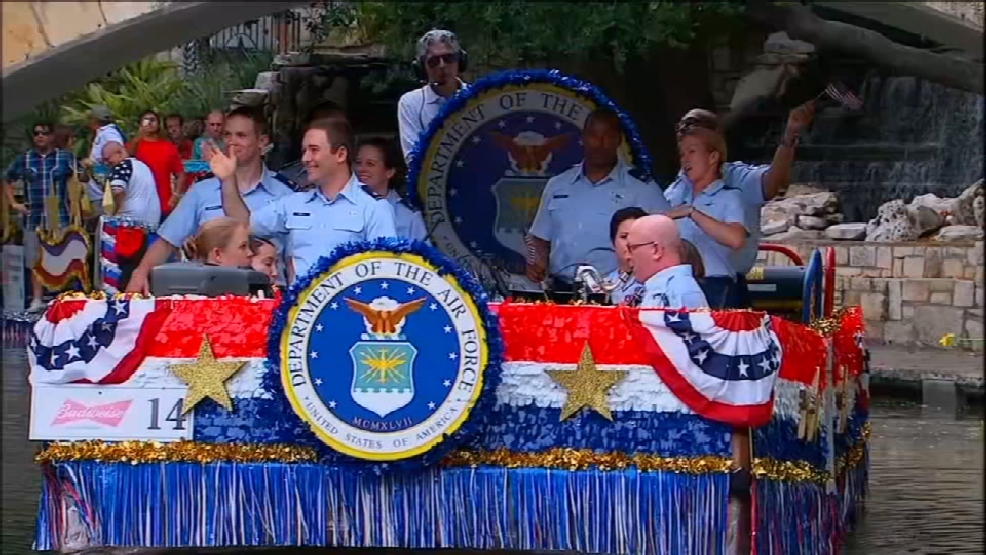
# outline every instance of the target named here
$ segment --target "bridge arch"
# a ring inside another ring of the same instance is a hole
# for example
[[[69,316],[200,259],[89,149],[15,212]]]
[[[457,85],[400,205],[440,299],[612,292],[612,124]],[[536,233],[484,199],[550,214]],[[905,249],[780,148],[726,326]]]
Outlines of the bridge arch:
[[[25,114],[42,102],[65,93],[123,65],[247,21],[307,4],[299,1],[255,2],[139,2],[91,1],[63,2],[4,2],[2,6],[3,29],[2,120],[6,122]]]

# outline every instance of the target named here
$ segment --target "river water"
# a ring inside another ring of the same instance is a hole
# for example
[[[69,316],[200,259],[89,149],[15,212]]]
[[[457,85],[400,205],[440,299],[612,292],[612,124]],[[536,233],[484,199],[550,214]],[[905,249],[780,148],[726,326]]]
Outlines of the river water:
[[[900,406],[875,401],[872,414],[870,495],[866,515],[860,527],[850,538],[847,553],[851,555],[932,554],[981,554],[984,550],[984,464],[982,415],[943,414],[916,406]],[[40,470],[32,461],[37,445],[27,441],[29,391],[24,350],[3,350],[2,426],[2,529],[0,553],[13,555],[29,553],[33,533],[35,512],[40,493]]]

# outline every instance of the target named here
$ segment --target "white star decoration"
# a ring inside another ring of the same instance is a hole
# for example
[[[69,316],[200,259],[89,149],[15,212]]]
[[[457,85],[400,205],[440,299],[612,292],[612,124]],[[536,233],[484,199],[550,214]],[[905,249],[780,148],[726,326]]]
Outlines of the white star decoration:
[[[479,144],[481,140],[479,136],[478,135],[474,135],[471,140],[475,144]]]
[[[334,400],[330,400],[329,403],[329,408],[335,408],[337,404]]]
[[[415,291],[416,290],[412,287],[408,287],[407,290],[407,294],[413,294]]]
[[[446,387],[450,387],[451,385],[451,381],[449,380],[444,380],[443,385]]]
[[[740,376],[744,377],[748,377],[748,374],[747,369],[749,368],[749,364],[746,363],[745,360],[741,359],[739,364],[738,367]]]
[[[526,123],[530,124],[534,123],[535,118],[532,116],[527,116],[526,119]]]
[[[699,364],[704,364],[705,361],[708,356],[708,350],[702,350],[698,352],[698,354],[694,357],[698,360]]]
[[[452,187],[449,191],[450,196],[454,196],[453,197],[457,196],[458,192],[457,189],[453,188]]]
[[[310,354],[310,358],[315,359],[319,358],[318,357],[318,353],[316,351],[312,351]]]
[[[497,124],[501,129],[506,127],[506,123],[505,120],[501,119],[502,120],[499,120]]]
[[[436,406],[437,405],[433,402],[429,402],[428,405],[429,409],[434,410]]]
[[[74,344],[70,344],[68,348],[66,353],[69,361],[71,361],[76,358],[79,358],[79,349]]]
[[[448,355],[450,360],[456,360],[458,355],[457,354],[453,352],[454,353],[449,353],[449,355]]]
[[[330,308],[333,310],[339,309],[337,308],[339,307],[338,303],[334,302],[330,304]]]
[[[381,282],[381,284],[380,285],[382,289],[387,290],[389,287],[389,283],[385,282]]]
[[[88,341],[89,346],[94,349],[98,348],[98,342],[95,337],[96,336],[90,335]]]
[[[470,242],[470,247],[474,249],[477,248],[478,248],[478,243],[474,241]]]
[[[770,363],[766,357],[764,357],[758,365],[759,366],[764,370],[764,372],[768,371],[769,367],[770,367]]]
[[[360,294],[362,290],[360,286],[356,286],[354,289],[354,293],[356,294]]]
[[[457,216],[453,220],[455,224],[461,224],[463,220],[462,219],[461,217]]]
[[[429,309],[433,311],[438,309],[438,307],[436,303],[432,303],[429,305]]]
[[[455,165],[460,168],[463,167],[465,163],[460,159],[461,160],[456,160]]]
[[[452,327],[447,325],[444,328],[444,332],[447,333],[451,333],[452,329]]]
[[[314,381],[316,386],[320,386],[323,384],[323,380],[319,378],[316,378]]]
[[[319,332],[323,331],[323,325],[321,324],[317,324],[316,327],[316,331]]]
[[[563,125],[559,122],[556,122],[554,125],[555,129],[560,129],[562,126]]]

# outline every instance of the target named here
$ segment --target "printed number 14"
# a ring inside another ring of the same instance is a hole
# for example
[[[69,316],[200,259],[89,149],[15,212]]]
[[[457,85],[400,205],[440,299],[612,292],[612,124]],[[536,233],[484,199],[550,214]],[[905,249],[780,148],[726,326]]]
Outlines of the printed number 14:
[[[184,399],[178,399],[172,407],[165,418],[165,422],[170,422],[174,423],[173,430],[181,431],[185,429],[184,426],[185,418],[182,413]],[[147,430],[161,430],[159,417],[160,415],[160,398],[153,398],[149,400],[151,406],[150,423]]]

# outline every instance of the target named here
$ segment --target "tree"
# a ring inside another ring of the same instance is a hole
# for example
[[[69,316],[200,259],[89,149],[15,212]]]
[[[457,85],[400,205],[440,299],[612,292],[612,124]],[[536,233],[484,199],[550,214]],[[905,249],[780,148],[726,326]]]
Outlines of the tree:
[[[628,58],[647,56],[656,46],[685,47],[702,36],[715,36],[723,26],[741,22],[735,16],[742,12],[742,4],[727,2],[597,2],[563,3],[494,1],[380,2],[362,1],[332,4],[323,10],[319,27],[323,33],[330,29],[356,29],[363,38],[384,44],[391,55],[409,59],[413,56],[414,40],[430,28],[451,28],[466,42],[470,57],[488,67],[519,67],[570,60],[609,59],[621,70]]]
[[[754,19],[787,33],[791,38],[811,43],[819,50],[861,58],[898,74],[920,78],[952,88],[980,94],[984,92],[984,63],[945,54],[940,54],[896,43],[875,31],[844,23],[822,19],[805,6],[791,3],[776,3],[763,0],[750,0],[746,12]]]

